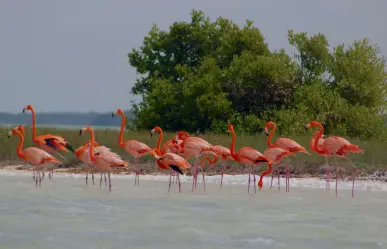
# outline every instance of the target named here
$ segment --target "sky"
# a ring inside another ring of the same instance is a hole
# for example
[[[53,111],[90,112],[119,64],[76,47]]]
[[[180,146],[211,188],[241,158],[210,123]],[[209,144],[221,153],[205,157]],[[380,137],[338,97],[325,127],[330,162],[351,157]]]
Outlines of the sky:
[[[118,108],[129,109],[131,100],[140,101],[141,97],[132,95],[130,91],[138,75],[128,62],[127,53],[141,45],[144,37],[155,23],[165,31],[174,21],[189,21],[192,8],[201,10],[214,21],[219,15],[230,19],[243,26],[246,19],[254,21],[254,25],[261,30],[271,49],[285,48],[290,54],[294,52],[288,43],[287,30],[292,29],[297,32],[324,33],[332,46],[341,43],[349,44],[356,40],[366,37],[380,46],[380,52],[387,57],[387,30],[385,26],[387,22],[387,0],[366,0],[249,0],[131,0],[0,0],[0,112],[20,113],[26,104],[32,104],[37,112],[95,111],[102,112],[114,110]]]

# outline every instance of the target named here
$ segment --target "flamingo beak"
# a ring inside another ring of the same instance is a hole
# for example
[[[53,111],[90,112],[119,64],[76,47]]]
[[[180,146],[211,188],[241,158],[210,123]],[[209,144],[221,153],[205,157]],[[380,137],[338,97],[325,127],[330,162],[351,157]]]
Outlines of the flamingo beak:
[[[23,111],[21,112],[25,113],[26,109],[27,108],[23,108]]]
[[[112,118],[117,114],[114,112],[112,112]]]
[[[80,129],[79,134],[80,137],[82,134],[82,129]]]
[[[269,135],[267,127],[265,127],[264,132],[265,135],[268,136],[269,136]]]
[[[11,138],[12,134],[11,130],[9,133],[8,131],[8,138]]]
[[[310,124],[306,124],[305,127],[305,129],[307,129],[311,127],[311,125]]]

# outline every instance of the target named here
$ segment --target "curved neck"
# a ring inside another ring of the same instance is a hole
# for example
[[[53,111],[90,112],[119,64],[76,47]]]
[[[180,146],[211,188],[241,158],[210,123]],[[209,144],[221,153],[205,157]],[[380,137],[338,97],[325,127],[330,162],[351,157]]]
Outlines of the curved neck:
[[[35,113],[33,108],[30,109],[32,116],[32,135],[34,141],[36,138],[36,118]]]
[[[272,138],[276,130],[276,125],[274,122],[273,127],[271,130],[267,139],[267,143],[269,148],[272,148],[276,146],[272,144]]]
[[[125,126],[126,124],[126,118],[124,114],[125,113],[120,113],[121,119],[122,119],[121,124],[121,126],[119,136],[119,144],[120,146],[124,146],[123,138]]]
[[[160,149],[161,143],[163,139],[163,132],[160,128],[159,135],[156,146],[157,149]]]
[[[230,147],[230,152],[232,157],[236,160],[238,159],[238,157],[234,150],[236,137],[234,129],[231,129],[232,137],[232,139]]]
[[[91,135],[91,139],[89,154],[90,152],[90,157],[91,161],[95,161],[95,152],[94,154],[95,140],[94,132],[91,128],[89,131]]]
[[[319,123],[317,123],[316,126],[318,126],[320,130],[321,131],[317,132],[317,136],[315,137],[314,146],[315,150],[318,152],[322,152],[322,149],[321,151],[318,145],[319,140],[322,136],[324,132],[324,130],[323,126]]]
[[[271,173],[272,171],[272,163],[269,162],[267,163],[269,168],[268,169],[268,170],[262,173],[260,177],[260,180],[258,181],[262,182],[263,181],[263,177]]]
[[[24,142],[24,136],[19,132],[21,131],[15,131],[18,136],[20,137],[19,142],[17,148],[17,154],[20,158],[24,159],[25,157],[24,153],[23,153],[22,149]]]
[[[200,165],[203,165],[205,160],[206,161],[211,165],[214,164],[218,161],[218,156],[215,154],[210,154],[212,155],[212,159],[210,155],[206,155],[202,157],[200,161]]]

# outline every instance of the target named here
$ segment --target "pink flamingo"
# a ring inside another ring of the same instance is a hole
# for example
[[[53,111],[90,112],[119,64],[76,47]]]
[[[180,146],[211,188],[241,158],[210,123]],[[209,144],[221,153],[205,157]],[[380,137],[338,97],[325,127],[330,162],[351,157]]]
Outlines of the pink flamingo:
[[[211,144],[206,141],[205,140],[198,137],[193,137],[191,136],[181,139],[177,135],[174,139],[175,143],[179,140],[177,139],[182,140],[181,145],[184,157],[186,159],[193,157],[195,158],[195,163],[193,175],[192,188],[192,193],[196,187],[197,183],[198,169],[198,160],[201,155],[202,155],[202,151],[204,151],[208,150],[211,145]]]
[[[268,174],[271,173],[272,169],[272,164],[270,159],[263,155],[261,153],[254,149],[249,147],[244,147],[240,148],[235,154],[235,149],[234,151],[236,137],[234,129],[232,124],[230,122],[228,125],[228,130],[232,135],[232,139],[230,147],[231,156],[235,159],[234,160],[242,164],[247,165],[253,166],[258,164],[262,162],[266,162],[269,166],[269,170],[262,173],[260,177],[260,179],[258,183],[259,188],[261,189],[263,184],[262,181],[263,181],[263,177]],[[249,173],[248,184],[248,192],[249,194],[251,180],[252,166]],[[255,174],[253,174],[254,180],[254,186],[255,192],[256,194],[256,189],[255,180],[256,182]]]
[[[216,154],[222,158],[221,167],[221,178],[220,189],[222,186],[224,173],[225,163],[226,160],[233,160],[233,158],[229,149],[223,146],[219,145],[214,145],[209,147],[209,151],[215,152]]]
[[[295,154],[291,152],[278,147],[273,147],[275,148],[270,148],[265,150],[263,153],[267,158],[271,159],[272,163],[275,164],[279,163],[284,158],[289,155],[291,155],[295,156]],[[272,187],[274,175],[274,174],[272,174],[271,181],[270,190]],[[278,176],[278,189],[280,189],[279,173]]]
[[[9,139],[13,135],[18,135],[20,139],[16,151],[18,156],[23,160],[29,163],[33,166],[33,172],[36,172],[37,176],[35,177],[36,187],[37,187],[39,181],[39,187],[41,187],[41,183],[42,179],[40,175],[40,171],[42,171],[42,166],[47,163],[52,163],[56,164],[61,165],[61,162],[53,156],[47,152],[39,148],[33,147],[29,147],[22,150],[24,142],[24,128],[20,125],[12,129],[8,134]],[[44,177],[44,172],[42,172],[42,173]]]
[[[325,138],[323,143],[319,147],[319,141],[324,133],[324,129],[320,122],[312,121],[304,127],[308,128],[317,126],[320,130],[316,138],[315,137],[315,142],[314,146],[319,154],[330,156],[337,156],[342,158],[347,159],[354,168],[353,178],[352,191],[352,198],[354,195],[354,185],[356,174],[356,168],[353,163],[345,154],[352,152],[353,153],[360,153],[365,151],[358,146],[351,143],[347,140],[341,137],[336,136],[332,136]],[[337,195],[337,175],[336,177],[336,197]]]
[[[94,172],[95,168],[90,158],[90,152],[89,152],[91,140],[89,140],[83,145],[77,148],[74,152],[78,159],[83,162],[86,167],[86,186],[88,183],[88,172],[91,171],[92,175],[92,181],[94,186]],[[100,188],[101,188],[102,182],[102,174],[104,175],[105,183],[106,188],[107,186],[107,181],[106,174],[101,172],[100,184]],[[95,153],[101,152],[99,150],[100,145],[96,142],[94,142],[95,149]]]
[[[114,167],[123,167],[128,170],[128,165],[126,161],[122,160],[117,154],[110,151],[110,149],[104,146],[100,146],[98,147],[98,151],[99,152],[95,153],[95,138],[93,129],[89,126],[86,126],[80,130],[79,135],[82,135],[83,132],[90,132],[91,135],[90,148],[89,150],[91,162],[96,165],[96,166],[99,170],[104,172],[108,171],[109,192],[111,192],[111,181],[110,172],[113,166]]]
[[[278,147],[291,152],[301,152],[310,155],[310,154],[304,147],[300,145],[296,142],[288,138],[278,138],[274,144],[271,141],[272,138],[276,130],[276,125],[274,122],[270,121],[271,122],[267,122],[265,128],[264,133],[268,136],[267,143],[269,148],[271,148]],[[287,159],[286,174],[286,192],[290,191],[289,187],[290,175],[290,171],[289,162]],[[271,128],[270,135],[268,130],[269,130]]]
[[[121,109],[117,109],[117,111],[112,113],[112,117],[113,117],[117,114],[121,116],[121,127],[119,135],[119,145],[128,153],[132,156],[134,157],[135,164],[136,170],[135,180],[135,184],[139,185],[139,177],[140,173],[139,158],[151,153],[152,149],[147,145],[143,143],[136,140],[127,140],[125,143],[123,140],[123,136],[126,123],[126,118],[124,113]]]
[[[172,140],[172,139],[164,143],[161,149],[160,150],[161,143],[163,139],[163,131],[159,126],[155,126],[150,132],[151,137],[152,137],[154,133],[158,132],[160,134],[159,135],[156,146],[160,153],[160,155],[162,155],[169,152],[177,154],[179,154],[180,148],[179,144],[182,142],[179,139],[178,143],[174,143]],[[177,175],[177,172],[173,170],[171,170],[170,173],[173,178],[172,182],[174,182],[175,176],[175,172]],[[163,167],[159,165],[160,168],[164,169]],[[177,182],[177,177],[176,180]]]
[[[161,164],[177,172],[177,177],[178,181],[179,191],[181,194],[181,184],[179,174],[183,174],[183,170],[188,169],[192,166],[186,160],[180,156],[174,153],[169,152],[162,155],[159,154],[161,154],[160,150],[156,148],[151,152],[154,158]],[[170,176],[169,187],[168,192],[170,191],[171,183],[171,174]]]
[[[325,164],[327,165],[326,174],[326,190],[330,190],[330,178],[331,172],[330,167],[328,163],[329,154],[323,154],[319,152],[320,151],[315,148],[315,143],[319,130],[313,134],[311,139],[310,142],[310,146],[311,150],[322,156],[324,156],[325,160]],[[318,144],[317,145],[320,149],[321,151],[321,147],[325,140],[325,135],[323,134],[321,138],[318,140]]]

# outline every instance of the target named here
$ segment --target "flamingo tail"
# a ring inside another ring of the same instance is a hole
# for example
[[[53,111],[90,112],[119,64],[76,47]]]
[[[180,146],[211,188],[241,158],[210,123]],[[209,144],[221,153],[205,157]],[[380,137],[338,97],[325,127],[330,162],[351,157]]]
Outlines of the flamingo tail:
[[[180,168],[176,165],[169,165],[173,170],[183,175],[183,173]]]
[[[356,145],[352,144],[348,144],[343,147],[343,151],[347,152],[360,153],[364,152],[364,149],[362,149]]]

